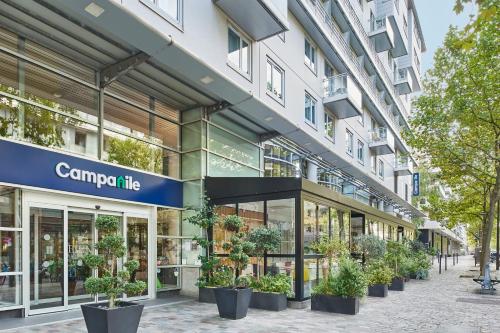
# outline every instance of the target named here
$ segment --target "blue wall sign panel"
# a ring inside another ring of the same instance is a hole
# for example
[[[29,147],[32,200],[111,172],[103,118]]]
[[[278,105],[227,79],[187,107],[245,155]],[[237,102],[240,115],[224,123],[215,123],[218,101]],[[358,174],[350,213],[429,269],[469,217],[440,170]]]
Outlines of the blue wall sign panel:
[[[419,180],[419,173],[414,173],[412,177],[413,181],[413,196],[418,196],[420,195]]]
[[[0,140],[0,182],[8,183],[89,195],[130,201],[149,204],[182,208],[182,182],[120,167],[39,148],[19,143],[4,140]]]

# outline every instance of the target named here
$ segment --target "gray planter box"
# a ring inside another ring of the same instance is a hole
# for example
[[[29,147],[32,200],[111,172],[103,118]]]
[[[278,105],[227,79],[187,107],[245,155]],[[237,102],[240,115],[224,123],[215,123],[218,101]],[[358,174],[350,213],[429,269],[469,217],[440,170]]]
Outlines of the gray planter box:
[[[313,295],[311,299],[311,310],[345,314],[354,315],[359,312],[359,297],[344,297],[325,295]]]
[[[202,287],[204,288],[199,288],[199,299],[198,297],[199,302],[216,304],[216,302],[214,290],[217,288],[208,288]]]
[[[376,284],[372,286],[369,286],[368,291],[368,296],[377,297],[387,297],[388,293],[388,285],[378,284]]]
[[[404,285],[405,283],[404,278],[393,278],[391,285],[389,286],[389,290],[394,291],[404,291]]]
[[[252,296],[252,288],[216,288],[214,291],[217,305],[220,317],[230,319],[240,319],[246,317],[248,309]]]
[[[86,323],[88,333],[137,333],[138,328],[144,305],[128,302],[120,302],[117,308],[111,309],[107,308],[108,302],[103,303],[98,303],[81,305],[82,312]]]
[[[271,293],[267,292],[263,292],[253,291],[252,296],[250,304],[250,308],[254,308],[272,311],[284,311],[287,307],[287,298],[285,294]]]

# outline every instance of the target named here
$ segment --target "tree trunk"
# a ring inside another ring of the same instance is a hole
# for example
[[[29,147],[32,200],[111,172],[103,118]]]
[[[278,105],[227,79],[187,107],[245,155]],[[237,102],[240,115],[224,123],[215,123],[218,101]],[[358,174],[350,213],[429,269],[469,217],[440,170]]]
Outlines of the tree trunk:
[[[480,262],[481,275],[484,275],[486,265],[490,259],[490,246],[493,228],[495,220],[495,212],[496,204],[500,197],[500,164],[496,168],[496,181],[494,187],[489,196],[489,207],[487,217],[483,226],[482,240],[481,249],[481,264]]]

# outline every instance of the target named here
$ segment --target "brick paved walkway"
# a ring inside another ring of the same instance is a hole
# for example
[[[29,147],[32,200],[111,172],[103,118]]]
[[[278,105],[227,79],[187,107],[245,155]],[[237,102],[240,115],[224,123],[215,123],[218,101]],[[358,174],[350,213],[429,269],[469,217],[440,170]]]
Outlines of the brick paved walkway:
[[[478,275],[469,269],[474,269],[472,257],[460,257],[460,263],[454,267],[449,260],[449,270],[438,275],[435,264],[429,281],[412,281],[407,284],[405,292],[391,292],[387,298],[366,298],[361,306],[359,315],[353,316],[313,312],[308,309],[304,310],[289,309],[283,312],[277,313],[250,309],[247,318],[237,321],[225,320],[218,317],[216,305],[204,304],[192,301],[181,304],[164,306],[146,309],[142,317],[139,332],[143,333],[170,332],[248,332],[256,333],[295,332],[368,332],[372,333],[387,332],[436,332],[440,333],[491,332],[500,333],[500,295],[477,295],[477,285],[469,278],[459,278],[460,275]],[[11,333],[49,332],[54,333],[64,332],[81,333],[86,332],[83,320],[78,319],[57,323],[5,331]]]

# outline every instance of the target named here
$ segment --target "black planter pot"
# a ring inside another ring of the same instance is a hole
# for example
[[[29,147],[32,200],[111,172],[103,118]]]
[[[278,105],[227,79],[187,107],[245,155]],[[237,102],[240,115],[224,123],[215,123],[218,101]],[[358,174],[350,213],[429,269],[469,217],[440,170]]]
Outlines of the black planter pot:
[[[377,297],[387,297],[388,293],[388,285],[380,284],[376,284],[372,286],[369,286],[368,291],[368,296]]]
[[[199,288],[199,302],[207,303],[211,303],[215,304],[216,302],[214,290],[217,288],[209,288],[201,287],[203,288]]]
[[[266,292],[259,292],[253,291],[250,304],[250,308],[254,308],[272,311],[284,311],[287,307],[287,298],[285,294],[272,293]]]
[[[405,284],[404,278],[393,278],[392,282],[388,289],[394,291],[404,291],[404,282]]]
[[[215,288],[214,292],[219,313],[220,317],[230,319],[240,319],[246,317],[248,309],[252,296],[252,288]]]
[[[416,274],[410,274],[409,278],[412,279],[417,279],[417,278]]]
[[[108,302],[103,303],[98,303],[81,305],[82,312],[86,323],[88,333],[137,333],[138,328],[144,305],[128,302],[120,302],[116,308],[112,309],[107,308]]]
[[[344,297],[325,295],[313,295],[311,299],[311,310],[316,311],[320,311],[337,313],[354,315],[359,312],[359,297]]]

